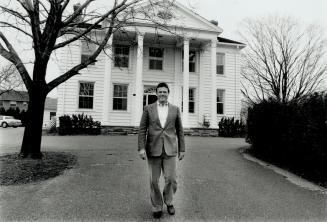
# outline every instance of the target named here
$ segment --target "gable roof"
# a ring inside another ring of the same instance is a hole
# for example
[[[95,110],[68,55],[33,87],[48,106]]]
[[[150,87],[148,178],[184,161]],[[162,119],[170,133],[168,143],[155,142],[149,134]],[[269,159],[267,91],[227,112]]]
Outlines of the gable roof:
[[[10,90],[12,91],[1,91],[0,100],[5,101],[13,101],[28,102],[29,100],[29,96],[27,92],[25,91],[16,91]]]
[[[217,37],[218,41],[218,42],[227,43],[235,44],[244,45],[245,47],[245,44],[240,42],[239,42],[229,39],[221,37]]]
[[[176,1],[174,1],[173,4],[190,15],[191,16],[192,16],[196,19],[200,21],[208,27],[205,28],[210,29],[213,31],[219,32],[219,33],[223,32],[223,29],[217,25],[215,25],[200,15],[193,11],[188,8],[180,3]]]
[[[185,29],[191,29],[204,31],[213,32],[218,34],[222,33],[223,29],[213,24],[209,21],[203,17],[193,11],[180,3],[176,1],[172,1],[167,15],[171,15],[171,20],[170,18],[165,22],[168,27],[175,27]],[[136,5],[140,8],[145,11],[147,7],[154,7],[150,3],[146,2]],[[146,21],[144,21],[143,19],[139,20],[136,15],[134,21],[135,23],[151,25]],[[157,16],[160,17],[159,14],[161,12],[167,13],[165,10],[161,11],[156,8],[153,16]],[[169,0],[158,0],[164,2]]]

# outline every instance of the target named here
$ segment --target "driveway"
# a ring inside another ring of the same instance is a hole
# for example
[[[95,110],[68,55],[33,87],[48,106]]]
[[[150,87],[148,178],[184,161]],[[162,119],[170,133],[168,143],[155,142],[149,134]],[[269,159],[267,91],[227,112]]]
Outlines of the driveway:
[[[149,188],[146,162],[139,159],[136,151],[137,141],[137,136],[43,136],[42,151],[64,151],[73,153],[78,156],[78,162],[76,166],[59,177],[38,183],[15,186],[0,186],[0,199],[1,219],[5,221],[24,221],[29,220],[52,221],[155,221],[151,214],[151,206],[149,202]],[[165,212],[161,221],[327,221],[327,195],[318,191],[307,190],[292,183],[273,171],[253,162],[246,160],[239,152],[239,148],[247,145],[243,139],[213,138],[186,137],[186,144],[187,150],[185,159],[178,163],[178,189],[175,198],[176,215],[172,217]],[[0,154],[18,152],[22,135],[22,128],[9,130],[0,128]],[[14,135],[16,139],[9,141],[10,135]]]

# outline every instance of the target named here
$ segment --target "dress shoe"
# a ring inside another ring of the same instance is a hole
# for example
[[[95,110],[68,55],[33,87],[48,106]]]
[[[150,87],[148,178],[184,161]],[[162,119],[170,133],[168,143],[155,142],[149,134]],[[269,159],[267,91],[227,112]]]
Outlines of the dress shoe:
[[[170,215],[174,215],[175,213],[175,209],[173,205],[167,205],[167,210]]]
[[[162,211],[156,211],[158,212],[153,212],[153,217],[157,219],[161,217],[162,215]]]

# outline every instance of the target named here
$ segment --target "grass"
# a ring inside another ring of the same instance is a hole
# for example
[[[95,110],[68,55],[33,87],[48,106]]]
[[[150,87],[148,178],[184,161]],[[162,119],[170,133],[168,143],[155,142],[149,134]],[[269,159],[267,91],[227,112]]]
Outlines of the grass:
[[[16,154],[12,154],[0,156],[0,185],[8,186],[11,185],[17,185],[30,183],[43,181],[61,175],[65,170],[70,169],[78,162],[76,156],[70,153],[60,152],[43,152],[43,158],[39,160],[31,159],[22,159]]]

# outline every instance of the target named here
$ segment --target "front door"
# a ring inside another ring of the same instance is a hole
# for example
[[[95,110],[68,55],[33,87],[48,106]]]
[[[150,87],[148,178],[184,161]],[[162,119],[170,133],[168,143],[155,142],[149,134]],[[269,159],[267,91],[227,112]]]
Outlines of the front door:
[[[156,91],[156,87],[154,86],[145,86],[144,89],[143,103],[143,107],[153,103],[157,101]]]

